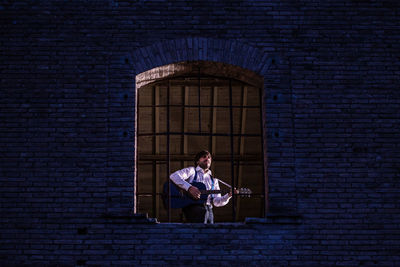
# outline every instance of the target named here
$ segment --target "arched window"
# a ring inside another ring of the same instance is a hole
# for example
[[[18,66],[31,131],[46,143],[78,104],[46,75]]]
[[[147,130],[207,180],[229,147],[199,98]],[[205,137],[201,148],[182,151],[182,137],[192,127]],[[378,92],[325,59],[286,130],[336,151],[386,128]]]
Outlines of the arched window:
[[[263,217],[265,213],[267,185],[264,144],[262,108],[263,88],[263,81],[261,77],[252,72],[235,66],[213,62],[197,61],[199,62],[183,62],[160,67],[147,71],[136,76],[137,100],[137,151],[136,208],[139,213],[147,213],[162,222],[179,222],[183,220],[180,209],[167,209],[161,204],[162,185],[167,181],[170,174],[179,169],[193,165],[194,154],[202,150],[208,150],[213,154],[212,172],[215,177],[237,188],[249,188],[252,192],[251,197],[235,196],[227,206],[214,209],[216,222],[227,221],[243,221],[245,217]]]

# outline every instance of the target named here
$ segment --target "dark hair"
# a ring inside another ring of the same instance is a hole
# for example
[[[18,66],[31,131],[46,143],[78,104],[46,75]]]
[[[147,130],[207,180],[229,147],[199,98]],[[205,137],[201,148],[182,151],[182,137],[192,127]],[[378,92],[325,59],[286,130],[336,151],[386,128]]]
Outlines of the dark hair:
[[[197,166],[197,161],[198,163],[199,159],[207,155],[211,155],[209,156],[212,157],[211,153],[209,151],[205,150],[202,150],[204,151],[199,151],[201,152],[197,153],[194,159],[194,165]]]

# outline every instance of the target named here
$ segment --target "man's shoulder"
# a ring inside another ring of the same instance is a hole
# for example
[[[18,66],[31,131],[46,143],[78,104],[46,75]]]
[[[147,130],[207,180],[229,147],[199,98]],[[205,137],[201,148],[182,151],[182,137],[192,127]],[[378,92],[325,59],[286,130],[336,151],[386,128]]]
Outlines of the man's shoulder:
[[[190,167],[186,167],[181,170],[191,170],[195,171],[196,168],[193,166],[188,166]]]
[[[196,168],[192,166],[188,166],[190,167],[187,167],[180,170],[183,171],[187,173],[188,174],[194,174],[196,172]]]

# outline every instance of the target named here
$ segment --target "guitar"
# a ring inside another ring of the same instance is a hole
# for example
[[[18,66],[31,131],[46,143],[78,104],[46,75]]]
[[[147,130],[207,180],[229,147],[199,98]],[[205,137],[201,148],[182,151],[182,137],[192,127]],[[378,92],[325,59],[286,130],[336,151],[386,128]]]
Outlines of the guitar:
[[[171,208],[183,208],[190,205],[195,204],[203,204],[207,202],[208,195],[213,194],[219,194],[217,193],[225,194],[230,192],[230,190],[206,190],[205,184],[200,182],[192,182],[191,185],[197,187],[201,193],[200,199],[195,199],[186,191],[180,188],[171,181],[170,193],[171,195]],[[168,206],[168,185],[170,183],[166,182],[163,187],[163,191],[162,198],[164,206],[167,210]],[[247,188],[242,188],[238,190],[240,194],[234,194],[237,195],[248,197],[252,194],[251,190]]]

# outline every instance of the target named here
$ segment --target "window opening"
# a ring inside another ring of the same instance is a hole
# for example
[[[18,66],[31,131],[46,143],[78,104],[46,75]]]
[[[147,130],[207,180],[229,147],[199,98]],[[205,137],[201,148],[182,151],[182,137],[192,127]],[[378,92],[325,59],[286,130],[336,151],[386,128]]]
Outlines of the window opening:
[[[250,188],[253,193],[250,198],[242,198],[234,195],[227,206],[213,209],[217,222],[226,221],[243,221],[245,217],[263,217],[265,213],[265,190],[263,138],[262,123],[262,88],[235,79],[202,74],[199,67],[197,74],[183,75],[159,80],[138,88],[138,99],[137,110],[138,114],[137,129],[137,180],[136,189],[137,209],[139,213],[148,213],[163,222],[182,222],[183,218],[180,209],[164,208],[162,204],[162,186],[166,181],[170,181],[169,176],[172,172],[185,167],[193,166],[194,155],[201,150],[209,150],[213,156],[212,170],[213,176],[237,188],[244,187]]]

